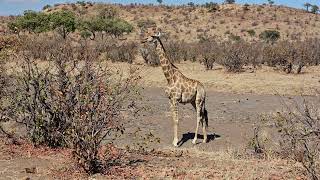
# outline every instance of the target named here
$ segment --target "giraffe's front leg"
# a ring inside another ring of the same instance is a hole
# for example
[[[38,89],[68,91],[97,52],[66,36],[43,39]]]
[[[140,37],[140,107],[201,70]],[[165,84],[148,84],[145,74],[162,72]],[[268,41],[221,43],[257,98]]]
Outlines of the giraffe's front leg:
[[[173,144],[176,148],[178,145],[178,112],[177,101],[175,100],[171,100],[170,103],[171,106],[170,106],[173,117],[173,125],[174,133]]]

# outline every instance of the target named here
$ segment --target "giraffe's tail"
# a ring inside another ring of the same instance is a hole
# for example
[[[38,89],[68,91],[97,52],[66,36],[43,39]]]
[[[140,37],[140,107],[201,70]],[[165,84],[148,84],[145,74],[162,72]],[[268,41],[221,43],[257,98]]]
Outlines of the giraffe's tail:
[[[205,102],[204,100],[203,107],[203,111],[204,121],[206,122],[204,122],[206,127],[208,127],[208,112],[205,107]]]

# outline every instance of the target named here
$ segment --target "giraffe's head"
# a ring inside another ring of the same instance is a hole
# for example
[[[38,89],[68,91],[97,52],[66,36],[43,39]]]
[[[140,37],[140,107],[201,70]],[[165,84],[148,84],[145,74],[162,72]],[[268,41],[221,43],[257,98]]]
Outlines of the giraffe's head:
[[[159,39],[162,34],[158,31],[157,31],[156,27],[148,27],[150,28],[146,28],[142,33],[141,42],[144,43],[156,43],[158,39]]]

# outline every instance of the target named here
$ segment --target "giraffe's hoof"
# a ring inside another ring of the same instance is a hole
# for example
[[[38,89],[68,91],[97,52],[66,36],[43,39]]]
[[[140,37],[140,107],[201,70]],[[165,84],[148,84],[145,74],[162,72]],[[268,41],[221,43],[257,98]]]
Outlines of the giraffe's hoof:
[[[193,139],[192,144],[196,144],[197,139]]]
[[[202,143],[208,143],[207,139],[204,139]]]
[[[174,142],[173,143],[172,142],[173,146],[178,147],[178,140],[176,139],[172,141]]]

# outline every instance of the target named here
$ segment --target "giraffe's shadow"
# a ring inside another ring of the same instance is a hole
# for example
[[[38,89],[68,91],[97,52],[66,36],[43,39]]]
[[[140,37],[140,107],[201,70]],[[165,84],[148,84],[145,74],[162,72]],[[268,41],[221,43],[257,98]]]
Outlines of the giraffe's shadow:
[[[191,133],[189,132],[184,134],[183,133],[182,139],[178,142],[178,146],[181,146],[186,142],[193,139],[195,135],[195,133]],[[216,138],[220,138],[221,136],[217,134],[213,133],[214,134],[208,134],[207,136],[208,140],[207,138],[208,144],[211,141],[215,140]],[[204,138],[203,135],[197,134],[197,138],[199,139],[203,139]]]

